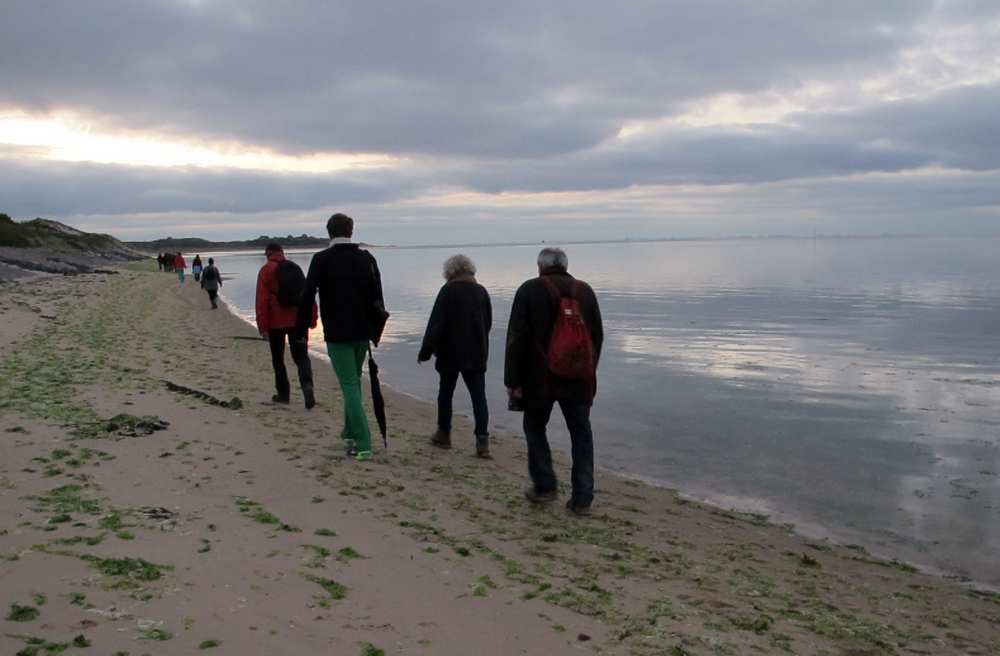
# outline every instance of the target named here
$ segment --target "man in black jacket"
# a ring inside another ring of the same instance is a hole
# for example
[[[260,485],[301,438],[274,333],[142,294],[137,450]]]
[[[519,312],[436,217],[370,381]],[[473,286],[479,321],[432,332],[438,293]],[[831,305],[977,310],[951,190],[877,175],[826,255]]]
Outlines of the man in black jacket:
[[[579,515],[588,515],[593,501],[594,471],[594,454],[590,411],[596,391],[596,373],[582,379],[564,378],[549,372],[546,360],[546,352],[560,302],[544,279],[548,278],[562,294],[566,294],[575,280],[568,272],[568,256],[559,248],[544,248],[537,258],[539,277],[524,282],[516,293],[510,313],[506,343],[504,382],[513,406],[524,405],[523,428],[527,444],[529,472],[533,485],[525,490],[525,496],[534,503],[553,501],[558,498],[557,486],[546,429],[554,404],[558,402],[571,437],[572,473],[572,495],[567,504],[568,509]],[[593,345],[595,373],[603,342],[603,324],[597,299],[591,287],[579,280],[576,294],[584,324],[589,330]]]
[[[348,455],[364,460],[371,460],[371,433],[362,402],[360,376],[370,340],[378,344],[385,321],[383,296],[380,273],[375,258],[352,240],[354,219],[338,212],[328,220],[327,229],[331,239],[330,247],[313,256],[306,279],[296,325],[296,335],[305,336],[310,324],[316,292],[319,293],[321,319],[328,353],[343,393],[345,424],[341,437],[345,440]]]

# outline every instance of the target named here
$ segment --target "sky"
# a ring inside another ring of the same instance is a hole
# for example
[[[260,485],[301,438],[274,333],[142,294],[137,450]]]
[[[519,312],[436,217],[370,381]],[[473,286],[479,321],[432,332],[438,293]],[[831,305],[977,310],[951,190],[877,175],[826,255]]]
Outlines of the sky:
[[[192,237],[221,240],[324,233],[325,220],[336,211],[354,216],[358,241],[399,245],[793,235],[949,234],[974,236],[1000,233],[1000,3],[995,0],[529,0],[365,0],[4,0],[0,5],[0,211],[20,221],[41,217],[128,240]]]

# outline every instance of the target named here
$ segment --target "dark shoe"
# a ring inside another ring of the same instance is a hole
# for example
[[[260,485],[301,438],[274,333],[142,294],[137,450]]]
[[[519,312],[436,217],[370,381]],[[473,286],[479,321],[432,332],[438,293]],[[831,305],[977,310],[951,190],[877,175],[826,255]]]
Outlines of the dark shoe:
[[[476,456],[485,459],[491,459],[492,457],[489,451],[489,439],[488,435],[483,435],[481,436],[476,436]]]
[[[575,502],[571,499],[567,501],[566,506],[567,510],[573,513],[578,516],[589,516],[592,514],[592,510],[590,506],[580,506],[574,503]]]
[[[316,406],[316,402],[314,392],[314,388],[312,384],[307,384],[302,386],[302,389],[305,400],[305,407],[307,410],[311,409]]]
[[[356,448],[355,441],[348,439],[344,439],[344,444],[346,449],[346,453],[348,457],[356,457],[359,453]]]
[[[272,402],[279,404],[289,404],[290,402],[289,397],[284,397],[276,394],[272,396]]]
[[[446,431],[439,429],[431,436],[430,440],[431,444],[437,447],[445,449],[449,449],[452,447],[450,435],[450,431]]]
[[[533,503],[546,503],[558,500],[558,494],[557,490],[542,492],[537,491],[535,487],[531,486],[524,490],[524,496]]]

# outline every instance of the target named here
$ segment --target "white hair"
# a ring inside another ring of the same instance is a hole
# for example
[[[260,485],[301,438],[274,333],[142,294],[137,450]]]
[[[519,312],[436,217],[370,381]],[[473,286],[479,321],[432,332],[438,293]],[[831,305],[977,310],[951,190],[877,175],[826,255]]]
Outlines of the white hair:
[[[443,276],[447,281],[459,275],[464,274],[475,275],[476,271],[476,267],[473,261],[463,254],[456,254],[447,259],[443,265]]]
[[[540,252],[537,259],[537,264],[541,270],[556,269],[564,271],[568,270],[568,257],[564,251],[558,248],[552,247],[547,247]]]

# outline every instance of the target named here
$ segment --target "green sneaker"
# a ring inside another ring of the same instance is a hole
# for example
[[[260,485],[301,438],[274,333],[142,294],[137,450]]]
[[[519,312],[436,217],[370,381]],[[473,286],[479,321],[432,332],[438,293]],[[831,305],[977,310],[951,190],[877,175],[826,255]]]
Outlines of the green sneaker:
[[[357,452],[356,459],[360,461],[370,461],[373,459],[373,455],[371,451],[360,451],[362,452]]]

